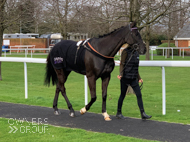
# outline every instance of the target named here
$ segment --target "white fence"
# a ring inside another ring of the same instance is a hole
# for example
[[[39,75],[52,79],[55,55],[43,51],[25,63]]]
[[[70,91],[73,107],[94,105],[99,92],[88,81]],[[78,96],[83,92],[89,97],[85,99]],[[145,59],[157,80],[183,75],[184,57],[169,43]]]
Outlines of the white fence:
[[[25,55],[26,58],[28,54],[28,51],[31,51],[30,55],[31,53],[31,59],[34,53],[34,51],[48,51],[49,54],[49,50],[50,51],[52,47],[48,47],[50,48],[32,48],[28,49],[30,48],[22,49],[24,48],[16,49],[2,49],[5,50],[1,52],[4,53],[4,57],[6,57],[7,53],[6,54],[6,50],[11,52],[9,52],[10,56],[12,53],[11,51],[17,51],[17,53],[20,51],[24,51]]]
[[[165,115],[166,113],[166,92],[165,75],[165,68],[163,67],[190,67],[190,61],[140,61],[140,66],[158,67],[161,67],[162,69],[162,114]],[[25,63],[46,63],[46,59],[34,58],[27,58],[9,57],[0,57],[0,61],[7,62],[23,62],[24,64],[24,71],[25,93],[25,97],[27,100],[28,96],[28,91],[27,74],[27,64]],[[88,94],[87,79],[86,76],[84,80],[85,84],[85,106],[88,102],[88,97],[87,99]],[[115,65],[119,67],[120,61],[115,61]]]
[[[11,55],[12,54],[11,50],[12,51],[17,51],[17,53],[20,51],[24,51],[25,55],[26,58],[28,54],[28,51],[31,51],[31,59],[34,53],[34,51],[44,51],[49,52],[53,46],[49,46],[49,48],[35,48],[35,45],[16,45],[14,46],[10,46],[10,49],[2,49],[5,51],[1,53],[4,53],[4,57],[6,57],[7,54],[6,51],[10,51],[9,54]],[[180,50],[180,52],[179,56],[182,56],[184,59],[184,51],[185,53],[184,49],[190,49],[190,47],[163,47],[151,46],[149,47],[151,56],[151,60],[153,60],[153,51],[157,49],[162,49],[163,51],[163,57],[164,55],[166,59],[167,57],[167,49],[171,49],[172,51],[172,60],[173,58],[173,50],[176,49]],[[125,48],[121,48],[118,52],[117,55],[121,55],[121,51]],[[12,47],[19,47],[16,49],[12,49]]]
[[[162,49],[163,51],[163,57],[164,55],[166,59],[167,57],[167,49],[171,49],[172,51],[172,60],[173,58],[173,50],[176,49],[181,50],[179,52],[179,56],[182,56],[184,59],[184,51],[185,53],[184,49],[190,49],[190,47],[164,47],[150,46],[149,48],[151,51],[151,60],[153,60],[153,51],[157,49]]]

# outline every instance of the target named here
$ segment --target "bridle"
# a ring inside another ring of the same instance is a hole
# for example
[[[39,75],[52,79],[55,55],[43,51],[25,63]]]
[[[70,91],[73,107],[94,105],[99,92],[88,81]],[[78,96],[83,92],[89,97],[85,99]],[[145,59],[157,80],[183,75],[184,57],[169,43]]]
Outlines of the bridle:
[[[130,28],[130,24],[129,27],[130,32],[131,30],[130,34],[128,34],[127,39],[126,37],[126,42],[129,37],[129,36],[131,33],[131,35],[133,38],[134,39],[137,41],[133,36],[132,31],[134,30],[138,30],[138,28],[136,27]],[[132,48],[134,48],[134,50],[139,50],[139,43],[138,42],[133,44],[132,43]]]

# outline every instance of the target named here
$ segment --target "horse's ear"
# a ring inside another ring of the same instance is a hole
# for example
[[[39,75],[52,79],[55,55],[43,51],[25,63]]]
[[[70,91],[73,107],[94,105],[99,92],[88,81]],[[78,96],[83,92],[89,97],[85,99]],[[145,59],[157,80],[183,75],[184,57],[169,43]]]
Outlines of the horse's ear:
[[[136,21],[135,21],[131,23],[130,22],[130,26],[131,28],[136,27]]]

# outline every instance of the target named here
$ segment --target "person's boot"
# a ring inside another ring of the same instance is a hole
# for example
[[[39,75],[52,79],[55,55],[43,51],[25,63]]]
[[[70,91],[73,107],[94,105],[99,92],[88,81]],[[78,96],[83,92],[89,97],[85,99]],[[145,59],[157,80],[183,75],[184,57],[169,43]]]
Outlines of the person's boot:
[[[153,117],[148,115],[144,112],[141,113],[141,117],[144,121],[144,119],[151,119],[149,118]]]
[[[125,119],[127,118],[123,116],[122,113],[117,113],[116,116],[116,118],[121,119]]]

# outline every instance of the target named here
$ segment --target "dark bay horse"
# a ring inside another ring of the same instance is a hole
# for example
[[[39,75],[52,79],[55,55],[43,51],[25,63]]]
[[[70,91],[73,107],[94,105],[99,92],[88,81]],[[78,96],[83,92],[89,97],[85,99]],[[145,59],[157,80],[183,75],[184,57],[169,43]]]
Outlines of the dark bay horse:
[[[59,113],[57,106],[58,97],[60,91],[67,102],[68,107],[70,111],[69,115],[72,117],[76,116],[74,110],[66,94],[65,83],[70,72],[73,71],[87,76],[89,88],[90,89],[91,99],[89,103],[85,107],[80,110],[81,114],[83,114],[90,109],[91,105],[96,101],[96,80],[101,77],[102,83],[102,113],[106,121],[111,120],[109,116],[106,111],[106,107],[107,89],[110,79],[110,75],[114,68],[115,64],[113,58],[119,50],[123,44],[127,43],[132,46],[137,46],[140,53],[146,53],[146,47],[136,26],[136,22],[133,22],[128,25],[120,28],[110,33],[105,35],[98,38],[93,38],[88,40],[77,46],[77,42],[69,40],[64,40],[55,45],[50,52],[47,58],[45,84],[50,85],[50,81],[52,80],[52,85],[56,84],[56,90],[53,105],[55,115],[58,115]]]

